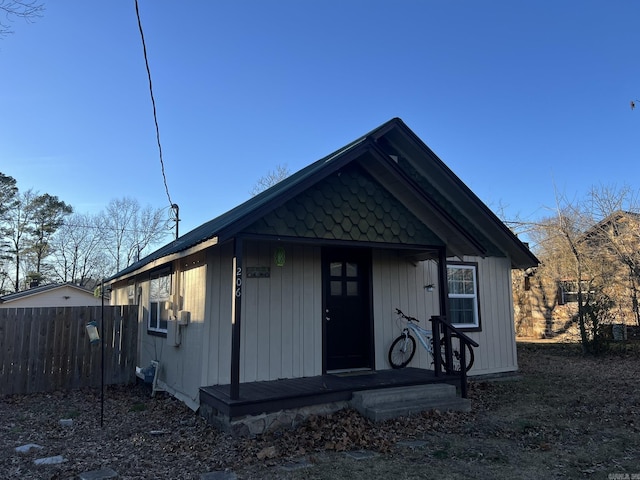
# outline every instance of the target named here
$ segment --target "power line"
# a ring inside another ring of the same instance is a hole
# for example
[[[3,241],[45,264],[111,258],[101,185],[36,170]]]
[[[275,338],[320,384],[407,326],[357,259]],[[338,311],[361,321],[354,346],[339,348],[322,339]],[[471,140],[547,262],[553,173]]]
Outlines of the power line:
[[[69,223],[65,222],[60,226],[67,227],[81,229],[97,230],[102,231],[108,228],[108,229],[112,230],[116,230],[116,229],[98,225],[92,225]],[[119,230],[126,233],[136,233],[140,232],[140,229],[124,228]],[[168,231],[174,228],[170,226],[166,226],[167,231]],[[172,221],[174,219],[168,219]]]
[[[153,109],[153,114],[156,132],[156,135],[162,174],[166,193],[171,208],[175,210],[176,207],[171,198],[168,187],[163,158],[157,114],[155,100],[153,91],[152,80],[147,54],[146,45],[142,26],[139,11],[138,0],[135,0],[136,15],[143,48],[143,52],[148,79],[150,95]],[[179,221],[176,215],[176,223]]]

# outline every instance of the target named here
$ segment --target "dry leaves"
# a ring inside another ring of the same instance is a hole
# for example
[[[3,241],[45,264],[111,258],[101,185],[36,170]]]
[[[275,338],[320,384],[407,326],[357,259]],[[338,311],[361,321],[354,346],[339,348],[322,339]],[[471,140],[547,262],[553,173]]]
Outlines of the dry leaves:
[[[101,402],[98,389],[0,398],[0,478],[72,478],[82,472],[108,467],[117,471],[122,479],[165,478],[199,479],[202,473],[221,470],[248,471],[266,465],[277,465],[304,457],[311,460],[326,452],[369,450],[386,454],[385,458],[401,462],[403,457],[394,446],[401,440],[427,440],[428,446],[423,453],[434,462],[457,464],[462,460],[491,465],[517,457],[519,462],[534,454],[548,456],[550,465],[563,475],[611,469],[612,465],[637,464],[640,426],[640,394],[635,385],[640,374],[640,356],[632,352],[598,359],[584,358],[571,347],[519,346],[522,377],[521,381],[475,382],[470,387],[473,411],[469,413],[428,412],[413,418],[402,418],[374,424],[353,410],[344,410],[328,416],[313,416],[294,431],[277,431],[252,439],[237,439],[216,431],[178,401],[164,394],[151,398],[147,386],[107,387],[104,408],[104,428],[100,427]],[[56,466],[36,467],[33,459],[55,455],[63,455],[68,461]],[[14,448],[31,443],[42,445],[43,449],[18,454]],[[64,427],[58,422],[63,418],[71,418],[74,424]],[[502,450],[503,441],[511,445],[507,451]]]

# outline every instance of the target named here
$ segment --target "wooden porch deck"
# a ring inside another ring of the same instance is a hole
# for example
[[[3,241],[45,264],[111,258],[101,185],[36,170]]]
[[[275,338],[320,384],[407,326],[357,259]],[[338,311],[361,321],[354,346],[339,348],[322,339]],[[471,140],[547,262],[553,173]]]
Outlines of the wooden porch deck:
[[[398,370],[363,371],[336,374],[328,374],[310,377],[246,383],[240,384],[240,397],[237,401],[230,398],[230,385],[217,385],[200,388],[200,402],[213,408],[229,418],[265,413],[275,412],[280,410],[298,408],[313,405],[350,400],[354,391],[427,384],[432,383],[451,383],[459,387],[460,377],[443,375],[436,377],[432,370],[413,368],[406,368]]]

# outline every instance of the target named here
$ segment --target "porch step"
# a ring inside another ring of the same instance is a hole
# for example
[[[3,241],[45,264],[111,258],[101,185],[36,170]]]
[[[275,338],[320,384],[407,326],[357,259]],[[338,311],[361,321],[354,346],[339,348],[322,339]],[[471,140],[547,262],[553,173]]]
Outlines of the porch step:
[[[434,410],[447,411],[462,411],[467,412],[471,410],[471,400],[457,397],[455,386],[447,384],[429,384],[423,385],[360,391],[354,392],[350,404],[364,416],[374,421],[382,421],[402,416],[416,415],[424,411]]]

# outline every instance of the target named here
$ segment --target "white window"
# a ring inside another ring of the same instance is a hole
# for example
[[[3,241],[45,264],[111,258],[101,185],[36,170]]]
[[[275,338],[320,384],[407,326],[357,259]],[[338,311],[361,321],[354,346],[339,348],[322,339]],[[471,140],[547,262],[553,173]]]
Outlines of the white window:
[[[131,280],[128,282],[127,291],[128,305],[135,305],[137,304],[135,296],[136,285],[135,284],[135,280]]]
[[[168,304],[170,300],[171,290],[171,276],[169,271],[163,271],[151,275],[150,282],[150,295],[148,321],[148,331],[167,334],[167,326],[169,314]]]
[[[448,293],[449,299],[450,322],[455,326],[459,328],[479,328],[480,324],[478,304],[477,271],[477,266],[474,264],[447,264]]]
[[[578,282],[576,281],[563,280],[558,282],[558,305],[564,305],[568,303],[573,303],[578,302]],[[595,291],[588,281],[583,280],[580,283],[581,292],[583,296],[583,302],[587,300],[590,296],[592,299],[596,292]]]

